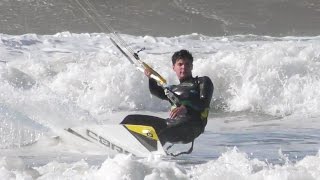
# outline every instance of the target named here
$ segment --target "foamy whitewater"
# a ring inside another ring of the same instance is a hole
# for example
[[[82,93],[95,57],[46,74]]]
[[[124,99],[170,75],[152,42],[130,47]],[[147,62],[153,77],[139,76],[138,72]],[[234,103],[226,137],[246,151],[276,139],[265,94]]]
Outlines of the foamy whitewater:
[[[320,37],[273,37],[246,35],[215,37],[193,34],[170,37],[136,36],[121,34],[133,49],[147,48],[138,55],[167,79],[170,84],[179,83],[172,69],[170,59],[173,52],[184,48],[190,50],[195,58],[193,75],[198,76],[209,76],[213,81],[215,88],[207,127],[204,133],[196,139],[193,154],[176,157],[160,157],[136,158],[126,155],[109,156],[102,150],[82,146],[67,139],[59,138],[64,128],[94,124],[117,124],[127,115],[132,113],[149,114],[166,118],[169,104],[150,95],[146,78],[141,72],[137,71],[111,43],[108,34],[73,34],[66,31],[52,35],[38,35],[34,34],[16,35],[0,34],[0,148],[0,179],[130,179],[134,180],[183,179],[200,179],[287,180],[307,180],[320,179]],[[176,151],[188,149],[189,145],[177,145]]]

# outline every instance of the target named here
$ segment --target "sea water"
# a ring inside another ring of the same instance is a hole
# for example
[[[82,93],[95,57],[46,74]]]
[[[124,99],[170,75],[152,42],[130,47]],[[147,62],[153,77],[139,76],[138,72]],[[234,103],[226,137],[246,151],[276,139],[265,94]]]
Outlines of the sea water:
[[[150,95],[147,78],[133,66],[112,44],[107,33],[78,33],[62,32],[51,35],[40,35],[34,34],[14,35],[0,34],[0,125],[0,154],[0,179],[182,179],[292,179],[297,180],[320,179],[320,91],[320,37],[277,37],[250,35],[240,35],[213,37],[195,33],[170,37],[121,35],[131,48],[137,50],[147,48],[138,55],[168,80],[168,84],[176,84],[178,81],[172,69],[171,58],[172,53],[181,49],[188,49],[194,56],[193,76],[210,76],[215,88],[210,107],[210,114],[205,132],[196,139],[193,154],[176,157],[161,157],[135,158],[129,155],[109,156],[99,149],[91,149],[63,141],[58,136],[63,128],[75,126],[84,126],[92,124],[118,124],[126,115],[135,113],[154,115],[164,118],[168,116],[169,103],[158,99]],[[176,150],[186,150],[190,145],[177,145]]]

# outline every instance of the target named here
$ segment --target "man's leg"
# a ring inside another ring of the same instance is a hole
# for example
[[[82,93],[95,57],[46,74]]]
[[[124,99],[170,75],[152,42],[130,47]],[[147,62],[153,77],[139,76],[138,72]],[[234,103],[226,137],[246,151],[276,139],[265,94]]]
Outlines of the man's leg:
[[[160,132],[159,137],[162,141],[163,143],[167,142],[176,143],[189,143],[191,142],[200,135],[202,131],[202,127],[198,123],[194,123],[186,122],[173,127],[167,128]]]
[[[142,115],[136,114],[134,115],[130,115],[126,116],[122,122],[119,124],[123,124],[140,125],[144,125],[153,127],[157,133],[158,134],[164,129],[167,127],[166,120],[158,117],[146,115]]]

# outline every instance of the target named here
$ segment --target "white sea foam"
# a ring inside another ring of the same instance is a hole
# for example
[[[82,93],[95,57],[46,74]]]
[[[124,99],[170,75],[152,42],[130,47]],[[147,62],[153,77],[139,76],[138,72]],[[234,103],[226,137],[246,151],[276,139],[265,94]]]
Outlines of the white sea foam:
[[[254,36],[209,37],[198,34],[184,35],[170,38],[162,37],[121,35],[136,51],[146,46],[146,50],[140,53],[140,57],[153,67],[168,80],[169,84],[177,83],[170,60],[172,53],[183,48],[190,50],[194,56],[194,75],[210,77],[214,81],[215,89],[210,112],[216,116],[211,118],[205,133],[198,139],[200,150],[195,148],[195,153],[208,161],[199,165],[182,165],[155,158],[139,159],[121,155],[108,158],[102,163],[98,161],[90,162],[76,158],[72,161],[55,161],[49,158],[45,163],[24,164],[27,158],[22,153],[34,156],[34,160],[39,161],[35,154],[51,157],[53,151],[60,151],[70,153],[80,153],[84,151],[58,141],[41,140],[43,134],[58,132],[63,128],[78,125],[108,123],[117,123],[128,113],[148,113],[166,117],[168,103],[149,96],[148,82],[144,75],[135,69],[111,43],[107,34],[75,34],[64,32],[53,35],[39,35],[31,34],[16,36],[0,34],[0,51],[1,57],[0,70],[0,88],[1,148],[14,147],[40,140],[40,148],[52,149],[51,153],[37,150],[36,147],[19,152],[23,160],[4,160],[15,156],[11,153],[4,151],[0,167],[0,177],[4,179],[58,179],[102,179],[106,178],[117,179],[253,179],[319,179],[319,155],[302,156],[298,162],[274,165],[264,161],[250,158],[246,151],[230,150],[221,155],[207,159],[213,150],[208,144],[217,141],[216,148],[236,144],[240,146],[258,147],[260,152],[267,146],[262,143],[271,141],[277,145],[282,143],[283,133],[275,138],[272,134],[259,144],[261,139],[253,138],[253,143],[258,143],[259,146],[250,145],[249,141],[236,141],[242,138],[262,137],[267,134],[232,135],[234,142],[224,138],[223,134],[216,134],[212,132],[229,130],[242,131],[250,126],[265,129],[277,123],[288,128],[291,121],[295,121],[297,127],[301,127],[301,121],[303,117],[304,127],[315,127],[313,123],[319,119],[320,111],[320,77],[320,52],[319,37],[290,37],[278,38]],[[317,130],[309,132],[308,140],[304,144],[299,136],[300,144],[291,146],[308,154],[316,148]],[[241,115],[242,111],[249,112],[243,119]],[[269,152],[278,147],[269,145]],[[239,116],[225,115],[240,112]],[[275,120],[274,116],[284,118]],[[14,162],[22,162],[17,166]],[[304,147],[308,144],[310,148]]]
[[[100,165],[91,165],[84,160],[71,163],[53,161],[42,166],[37,166],[29,167],[18,158],[10,159],[3,157],[0,162],[0,178],[19,179],[108,179],[130,179],[134,180],[143,179],[151,180],[166,179],[192,179],[196,180],[217,179],[246,179],[255,180],[259,179],[264,180],[270,179],[277,180],[310,179],[319,179],[320,175],[319,171],[320,159],[319,154],[307,157],[295,163],[290,162],[280,165],[275,165],[255,159],[248,158],[248,155],[234,148],[224,153],[216,160],[211,160],[204,164],[198,165],[192,165],[186,169],[182,166],[174,162],[168,162],[155,157],[151,157],[144,159],[135,159],[131,156],[125,155],[118,155],[113,158],[108,158]]]
[[[319,66],[320,53],[319,38],[276,38],[244,36],[238,36],[222,38],[215,38],[194,34],[177,37],[167,38],[145,36],[139,37],[122,35],[129,42],[134,42],[133,49],[147,48],[139,55],[172,83],[177,82],[171,69],[170,57],[173,52],[182,48],[189,49],[195,57],[194,75],[207,75],[212,79],[216,88],[211,106],[216,108],[221,107],[228,111],[243,111],[247,110],[282,116],[294,114],[301,114],[315,115],[319,114],[319,106],[320,96],[317,90],[320,86],[319,77]],[[66,32],[50,36],[27,35],[15,36],[1,35],[2,42],[0,48],[0,52],[5,55],[7,64],[2,63],[2,93],[7,92],[14,93],[16,97],[35,96],[42,97],[45,101],[57,96],[57,104],[72,103],[96,116],[110,111],[129,110],[165,110],[168,105],[157,100],[151,100],[151,96],[145,96],[148,92],[147,88],[136,88],[140,87],[147,87],[147,82],[141,73],[135,70],[129,62],[112,45],[105,34],[73,34]],[[36,100],[25,100],[17,104],[26,103],[32,105]],[[12,105],[14,100],[9,98],[7,104]],[[54,94],[45,97],[49,92]],[[3,93],[2,98],[8,97]],[[60,105],[52,105],[56,107]]]

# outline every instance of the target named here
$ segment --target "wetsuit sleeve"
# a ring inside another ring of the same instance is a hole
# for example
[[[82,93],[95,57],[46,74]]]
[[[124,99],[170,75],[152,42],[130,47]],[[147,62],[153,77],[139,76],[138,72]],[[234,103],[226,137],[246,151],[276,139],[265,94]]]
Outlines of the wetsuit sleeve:
[[[206,76],[203,77],[199,79],[200,83],[199,82],[200,94],[200,100],[204,101],[203,102],[203,106],[204,105],[206,109],[207,108],[211,105],[210,104],[212,97],[214,89],[213,83],[212,82],[210,78]]]
[[[164,92],[163,88],[159,86],[155,80],[151,78],[149,78],[149,89],[152,95],[153,95],[163,100],[168,100],[168,99]]]
[[[199,83],[199,91],[200,97],[199,101],[190,103],[190,104],[185,105],[188,107],[186,108],[190,108],[193,110],[200,112],[204,111],[205,109],[210,107],[210,103],[212,98],[214,87],[212,82],[209,77],[205,76],[203,77],[201,77],[198,79]]]

